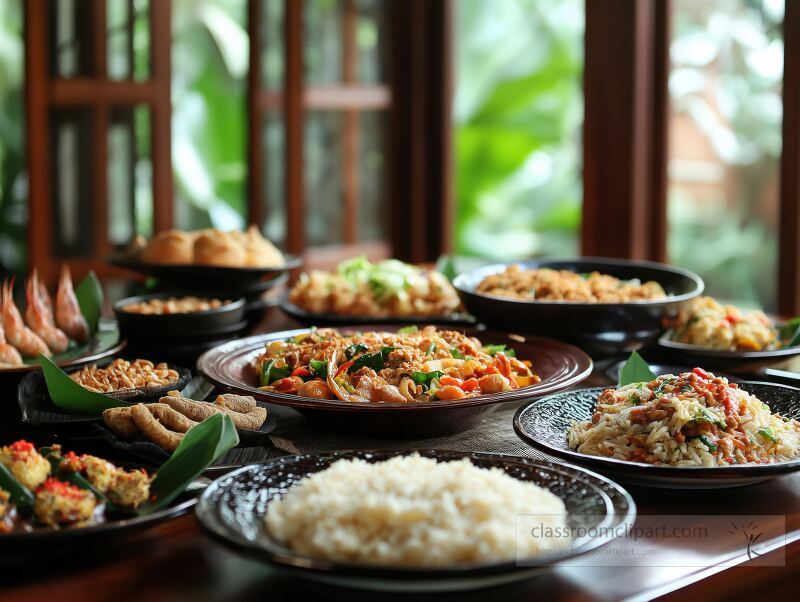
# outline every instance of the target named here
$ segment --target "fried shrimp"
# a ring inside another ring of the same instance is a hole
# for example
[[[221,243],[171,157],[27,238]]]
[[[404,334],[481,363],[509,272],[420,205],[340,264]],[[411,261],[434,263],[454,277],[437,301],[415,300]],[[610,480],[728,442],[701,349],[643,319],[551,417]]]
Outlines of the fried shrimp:
[[[13,279],[12,282],[5,281],[2,290],[2,308],[3,324],[8,341],[13,346],[24,356],[34,357],[41,353],[47,357],[53,355],[45,341],[29,328],[25,324],[20,313],[13,300]]]
[[[65,351],[70,343],[67,336],[62,330],[55,326],[52,310],[47,307],[43,300],[37,272],[35,270],[26,285],[26,296],[27,306],[25,315],[28,325],[48,346],[52,350],[57,353]]]
[[[56,296],[55,315],[57,324],[69,337],[79,343],[87,342],[90,333],[88,323],[82,314],[74,291],[69,269],[65,265],[62,269]]]

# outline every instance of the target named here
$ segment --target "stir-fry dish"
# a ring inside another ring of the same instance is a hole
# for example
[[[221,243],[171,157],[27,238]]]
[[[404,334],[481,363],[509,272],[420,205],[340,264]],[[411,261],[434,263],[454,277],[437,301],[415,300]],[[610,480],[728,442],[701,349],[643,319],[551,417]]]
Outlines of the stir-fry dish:
[[[89,455],[78,455],[73,452],[63,453],[59,444],[37,450],[31,443],[21,440],[0,448],[0,534],[15,531],[29,531],[35,528],[60,528],[85,526],[102,522],[110,515],[128,516],[150,498],[150,486],[152,478],[144,469],[124,470],[101,458]]]
[[[292,290],[289,299],[295,305],[309,312],[380,317],[397,316],[448,316],[459,310],[461,304],[458,295],[445,276],[435,271],[427,271],[396,260],[388,260],[373,264],[364,257],[357,257],[340,264],[334,273],[316,270],[303,274]]]
[[[509,266],[502,272],[489,275],[478,284],[476,291],[483,294],[529,301],[550,301],[592,303],[619,303],[661,299],[667,296],[661,285],[653,280],[642,283],[639,279],[621,280],[612,276],[594,272],[581,274],[566,270],[555,270],[547,268],[527,269],[515,264]]]
[[[724,378],[716,376],[696,367],[692,372],[661,376],[650,382],[635,383],[616,389],[607,389],[600,396],[591,420],[575,424],[568,430],[568,442],[571,448],[588,455],[603,456],[624,460],[683,467],[711,467],[750,463],[771,464],[800,458],[800,422],[773,414],[768,405]]]
[[[71,342],[84,343],[89,339],[89,327],[79,307],[68,268],[63,267],[54,304],[46,288],[40,281],[35,268],[26,285],[26,307],[24,319],[13,298],[13,280],[3,282],[0,303],[2,307],[2,318],[0,322],[0,368],[24,366],[23,357],[36,357],[40,354],[50,357],[67,349]]]
[[[723,305],[711,297],[705,296],[693,299],[682,308],[672,326],[671,339],[678,342],[696,345],[712,349],[735,351],[759,351],[779,348],[781,344],[779,332],[772,321],[762,311],[756,310],[746,311],[732,305]]]
[[[312,330],[287,340],[269,342],[265,351],[254,361],[262,389],[320,399],[338,399],[351,402],[405,403],[437,400],[450,401],[529,386],[541,380],[532,372],[530,362],[517,359],[513,350],[503,345],[484,345],[476,338],[451,330],[437,330],[433,325],[421,328],[409,327],[396,332],[367,332],[344,335],[333,329]]]

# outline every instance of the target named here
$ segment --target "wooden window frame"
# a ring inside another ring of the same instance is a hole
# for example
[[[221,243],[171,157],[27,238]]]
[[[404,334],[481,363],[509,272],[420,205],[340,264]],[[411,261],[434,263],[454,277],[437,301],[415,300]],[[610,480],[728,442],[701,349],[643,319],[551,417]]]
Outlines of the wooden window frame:
[[[25,48],[26,148],[29,190],[28,264],[36,267],[47,282],[55,282],[60,266],[52,259],[63,259],[78,277],[92,269],[101,276],[119,275],[119,271],[105,262],[113,247],[108,238],[108,130],[112,108],[147,105],[150,109],[153,206],[153,228],[158,231],[170,228],[173,222],[172,200],[170,67],[171,63],[171,1],[151,1],[149,13],[150,43],[150,76],[147,81],[109,80],[107,70],[107,25],[106,0],[91,0],[92,77],[56,78],[50,75],[47,0],[25,0],[24,5]],[[94,226],[91,256],[78,258],[57,258],[52,248],[53,236],[51,218],[53,200],[50,180],[51,168],[49,148],[51,109],[67,107],[88,109],[91,115],[90,196]]]

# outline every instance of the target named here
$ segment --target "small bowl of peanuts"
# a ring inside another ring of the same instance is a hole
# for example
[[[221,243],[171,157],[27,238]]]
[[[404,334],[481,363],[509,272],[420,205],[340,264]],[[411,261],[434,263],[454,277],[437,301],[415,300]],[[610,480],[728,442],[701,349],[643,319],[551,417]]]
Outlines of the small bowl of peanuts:
[[[150,343],[161,342],[171,345],[190,343],[224,338],[238,334],[246,325],[245,318],[245,300],[221,297],[213,293],[196,293],[169,292],[129,297],[114,303],[114,310],[122,335],[132,341],[142,341]]]
[[[144,359],[129,360],[117,358],[102,366],[95,364],[87,365],[68,374],[71,379],[89,391],[105,394],[118,399],[142,401],[157,399],[171,390],[182,390],[191,378],[191,372],[187,369],[162,363],[157,363]]]

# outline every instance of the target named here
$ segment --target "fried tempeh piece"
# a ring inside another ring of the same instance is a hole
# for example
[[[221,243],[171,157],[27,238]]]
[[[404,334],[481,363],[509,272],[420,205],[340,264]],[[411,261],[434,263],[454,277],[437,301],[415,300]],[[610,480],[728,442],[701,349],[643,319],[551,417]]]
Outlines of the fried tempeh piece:
[[[224,406],[233,411],[243,413],[249,413],[259,407],[252,396],[245,396],[233,394],[221,394],[214,401],[215,404]]]
[[[161,398],[160,402],[168,405],[176,411],[193,420],[199,422],[216,413],[224,413],[230,416],[236,428],[254,430],[258,430],[263,424],[266,419],[267,413],[266,409],[257,406],[252,410],[246,413],[234,411],[222,403],[212,403],[193,400],[175,395],[168,395]]]
[[[104,410],[102,416],[105,423],[111,430],[121,438],[125,440],[130,440],[135,438],[140,432],[131,414],[131,407],[121,407],[111,408]]]
[[[168,452],[173,452],[178,446],[185,435],[180,433],[169,430],[160,422],[156,418],[146,405],[140,403],[131,407],[131,416],[142,434]]]

